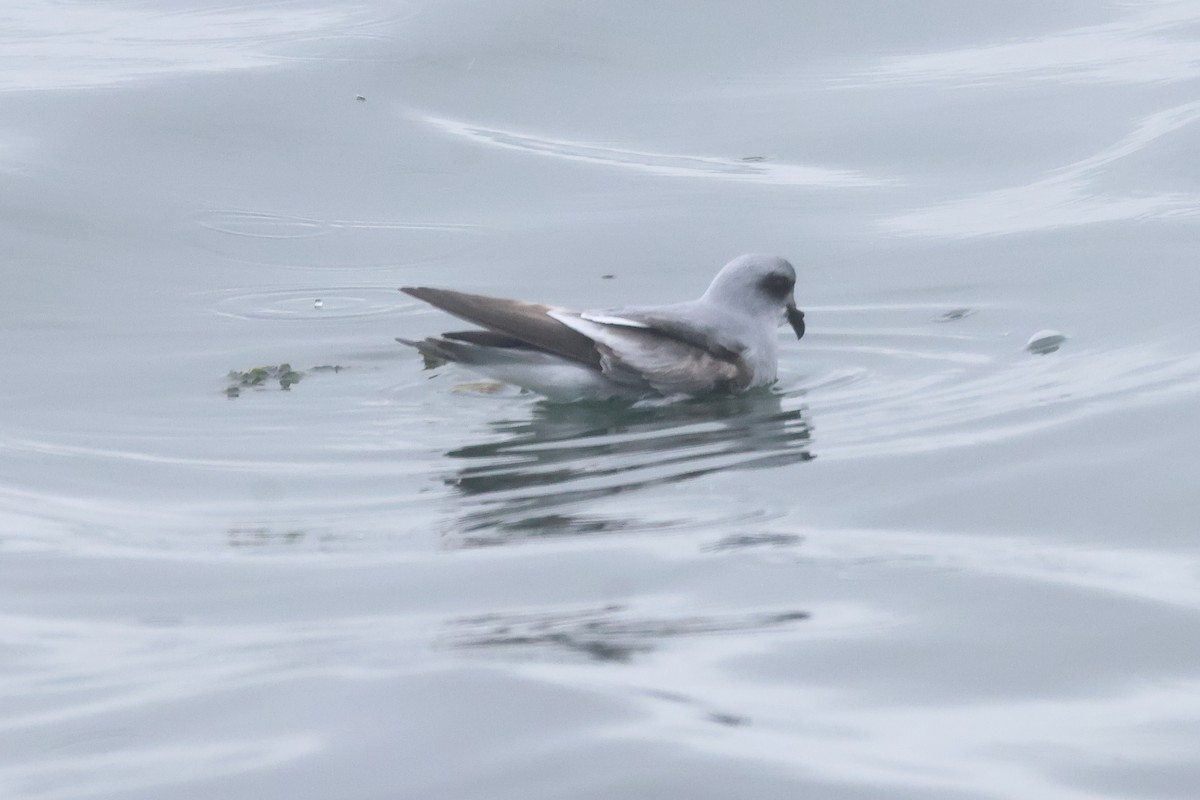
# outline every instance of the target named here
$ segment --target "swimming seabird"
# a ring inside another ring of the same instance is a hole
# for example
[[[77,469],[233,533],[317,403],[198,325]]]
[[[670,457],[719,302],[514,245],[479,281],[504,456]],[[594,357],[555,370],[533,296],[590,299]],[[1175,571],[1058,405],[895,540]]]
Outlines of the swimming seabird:
[[[775,382],[777,371],[777,328],[787,321],[799,340],[805,333],[804,315],[794,301],[795,270],[787,260],[771,255],[747,254],[726,263],[699,299],[673,304],[584,311],[428,287],[404,287],[400,290],[455,316],[481,326],[482,330],[455,331],[417,341],[397,338],[431,359],[454,362],[495,380],[513,384],[562,402],[590,399],[693,396],[717,392],[740,392]]]

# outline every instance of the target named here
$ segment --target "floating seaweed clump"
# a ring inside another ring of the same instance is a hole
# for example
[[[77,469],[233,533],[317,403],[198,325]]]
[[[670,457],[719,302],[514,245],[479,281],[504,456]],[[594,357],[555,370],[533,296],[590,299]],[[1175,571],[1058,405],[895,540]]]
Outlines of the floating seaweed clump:
[[[229,384],[226,388],[226,396],[231,397],[238,397],[243,389],[253,389],[262,390],[271,385],[272,381],[277,381],[283,391],[291,391],[293,385],[300,383],[300,379],[304,377],[304,373],[295,371],[289,363],[264,367],[254,367],[243,372],[238,369],[229,369]]]
[[[278,365],[258,366],[245,371],[231,370],[227,376],[229,382],[224,393],[231,398],[239,397],[243,389],[265,390],[270,388],[277,382],[281,390],[288,391],[307,374],[320,373],[337,373],[347,368],[340,365],[322,365],[314,366],[305,371],[294,370],[290,364],[285,362]]]

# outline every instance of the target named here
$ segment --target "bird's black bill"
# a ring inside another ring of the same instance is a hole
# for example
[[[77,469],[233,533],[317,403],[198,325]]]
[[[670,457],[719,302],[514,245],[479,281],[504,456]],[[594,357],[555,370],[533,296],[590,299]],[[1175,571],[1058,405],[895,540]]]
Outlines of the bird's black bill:
[[[798,339],[803,338],[805,331],[804,312],[799,310],[793,305],[789,304],[786,309],[787,319]]]

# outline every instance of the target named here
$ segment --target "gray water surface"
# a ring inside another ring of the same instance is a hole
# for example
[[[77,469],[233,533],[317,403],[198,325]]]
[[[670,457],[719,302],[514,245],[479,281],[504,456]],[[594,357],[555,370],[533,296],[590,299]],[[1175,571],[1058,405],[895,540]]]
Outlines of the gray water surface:
[[[1200,217],[1200,2],[639,4],[276,2],[216,8],[190,2],[13,3],[0,35],[0,596],[0,796],[19,798],[920,798],[1193,798],[1200,783],[1200,371],[1197,246]],[[393,337],[421,337],[457,323],[395,290],[423,283],[588,308],[695,297],[726,260],[747,250],[777,253],[796,263],[809,333],[800,343],[781,330],[780,382],[769,392],[656,407],[550,404],[451,367],[429,370]],[[300,381],[238,387],[232,373],[287,363]],[[1045,331],[1065,337],[1051,353],[1026,348]]]

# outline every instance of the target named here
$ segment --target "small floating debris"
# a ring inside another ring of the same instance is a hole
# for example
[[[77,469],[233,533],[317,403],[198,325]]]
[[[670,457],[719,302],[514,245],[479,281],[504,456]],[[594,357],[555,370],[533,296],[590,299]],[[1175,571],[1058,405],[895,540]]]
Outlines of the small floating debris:
[[[360,102],[364,102],[366,101],[366,97],[360,94],[361,95],[356,95],[356,101]]]
[[[740,161],[748,163],[760,163],[768,161],[767,157],[759,155],[741,157]]]
[[[1031,336],[1025,347],[1031,354],[1044,355],[1057,351],[1066,340],[1066,336],[1055,330],[1048,329],[1039,331]]]
[[[615,275],[610,273],[611,274],[605,274],[601,275],[601,279],[606,280],[610,280],[615,278]]]
[[[932,318],[932,322],[943,323],[954,322],[975,314],[975,309],[963,307],[950,310],[943,313]]]
[[[314,309],[319,310],[323,308],[324,304],[322,299],[318,298],[314,300]]]

